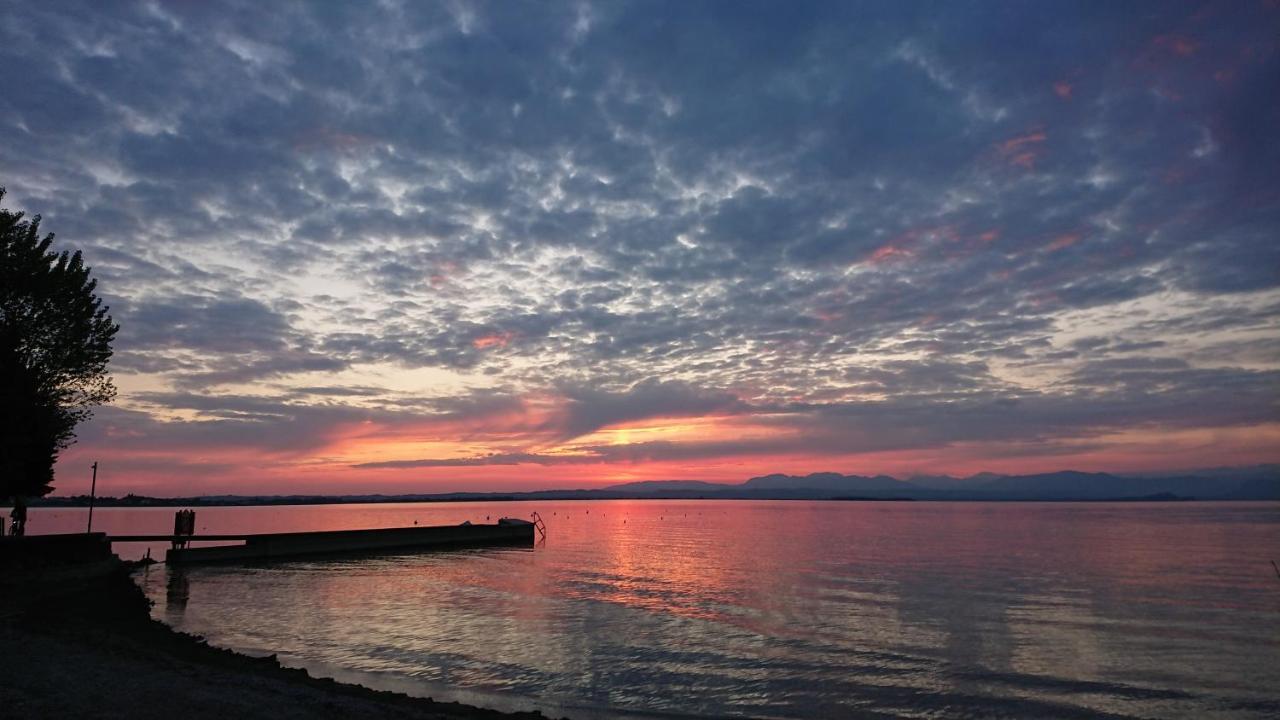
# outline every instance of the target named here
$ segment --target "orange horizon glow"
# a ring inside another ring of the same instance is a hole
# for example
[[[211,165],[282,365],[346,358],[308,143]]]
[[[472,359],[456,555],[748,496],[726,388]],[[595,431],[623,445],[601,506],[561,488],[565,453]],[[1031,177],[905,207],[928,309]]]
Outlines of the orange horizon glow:
[[[1169,472],[1200,467],[1275,463],[1280,442],[1280,422],[1243,428],[1174,430],[1137,429],[1114,432],[1078,441],[1064,441],[1053,450],[1010,443],[954,443],[936,448],[853,452],[785,451],[786,444],[797,439],[795,431],[743,416],[723,415],[688,418],[660,418],[622,423],[559,442],[529,422],[506,416],[508,432],[477,432],[466,424],[430,423],[414,428],[381,428],[369,422],[330,436],[322,446],[304,453],[237,451],[201,452],[197,447],[142,451],[78,444],[62,454],[54,494],[71,495],[87,492],[88,475],[76,468],[100,462],[99,491],[103,495],[145,494],[163,496],[234,494],[326,494],[491,492],[598,488],[621,483],[651,480],[689,480],[733,484],[771,473],[804,475],[815,472],[897,476],[946,474],[959,477],[984,472],[1023,474],[1069,470],[1096,472]],[[753,452],[675,459],[645,457],[646,442],[676,448],[736,439],[784,449],[774,452]],[[411,462],[426,457],[462,463],[517,452],[534,453],[543,461],[416,467],[356,467],[365,462]],[[598,460],[591,454],[601,448],[635,449],[636,459]]]

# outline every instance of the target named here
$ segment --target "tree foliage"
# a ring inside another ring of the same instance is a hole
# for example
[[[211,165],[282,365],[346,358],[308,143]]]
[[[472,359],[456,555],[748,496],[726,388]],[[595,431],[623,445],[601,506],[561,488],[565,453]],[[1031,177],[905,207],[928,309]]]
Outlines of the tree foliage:
[[[119,329],[94,293],[96,285],[79,252],[52,251],[53,233],[40,237],[40,216],[26,220],[23,213],[0,209],[0,498],[22,495],[37,496],[50,492],[57,455],[74,441],[76,425],[90,416],[95,406],[112,400],[117,392],[107,372],[112,340]]]

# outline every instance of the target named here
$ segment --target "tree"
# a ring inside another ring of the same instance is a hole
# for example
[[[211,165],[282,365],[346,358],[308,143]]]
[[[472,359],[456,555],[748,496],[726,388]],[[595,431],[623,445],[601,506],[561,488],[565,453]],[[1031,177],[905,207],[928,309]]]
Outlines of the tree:
[[[53,470],[59,452],[74,443],[76,425],[90,416],[95,406],[113,400],[116,391],[106,368],[112,353],[111,342],[119,329],[94,293],[97,281],[90,278],[90,269],[84,266],[80,252],[51,251],[54,235],[39,236],[40,216],[24,221],[24,213],[0,209],[0,498],[44,495],[52,490]],[[0,187],[0,201],[6,192]]]

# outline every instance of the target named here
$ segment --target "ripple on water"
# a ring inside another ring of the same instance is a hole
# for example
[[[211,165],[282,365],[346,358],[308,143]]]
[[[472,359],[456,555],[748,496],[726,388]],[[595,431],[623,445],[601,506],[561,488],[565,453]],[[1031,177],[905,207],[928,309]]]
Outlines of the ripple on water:
[[[511,708],[573,709],[575,718],[622,712],[668,716],[834,717],[855,714],[919,717],[1275,717],[1274,668],[1280,666],[1280,602],[1266,553],[1280,546],[1280,506],[1274,503],[1052,504],[605,501],[537,504],[458,503],[446,508],[407,505],[283,508],[274,516],[289,529],[333,527],[338,513],[363,526],[462,521],[540,511],[552,527],[545,547],[419,554],[247,567],[192,568],[176,586],[161,567],[144,579],[158,617],[223,645],[276,651],[293,663],[396,690]],[[238,531],[236,508],[201,510],[203,522],[226,532]]]

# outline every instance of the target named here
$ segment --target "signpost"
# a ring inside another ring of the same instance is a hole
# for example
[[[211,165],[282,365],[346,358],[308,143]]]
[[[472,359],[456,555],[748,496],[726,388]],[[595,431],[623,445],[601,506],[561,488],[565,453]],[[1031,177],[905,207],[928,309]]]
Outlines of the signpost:
[[[93,472],[92,477],[91,491],[89,507],[88,522],[87,533],[91,533],[94,505],[96,493],[96,476],[98,464],[95,460],[91,467]]]

